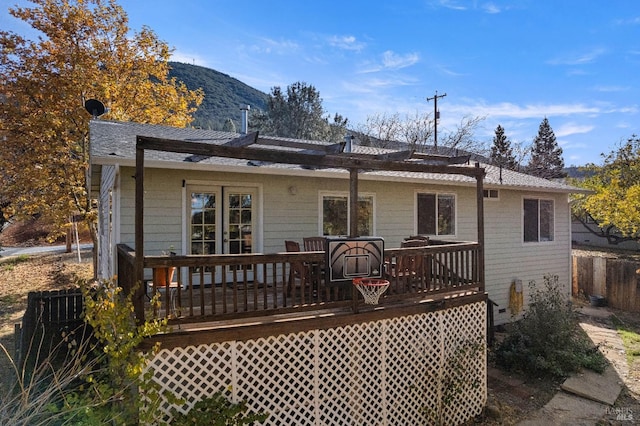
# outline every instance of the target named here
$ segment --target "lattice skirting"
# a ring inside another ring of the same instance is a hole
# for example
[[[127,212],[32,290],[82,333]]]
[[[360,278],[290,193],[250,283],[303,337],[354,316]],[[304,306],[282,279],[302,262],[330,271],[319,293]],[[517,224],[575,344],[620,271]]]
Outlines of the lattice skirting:
[[[246,400],[251,411],[270,413],[265,425],[398,425],[460,424],[480,413],[486,402],[486,303],[482,301],[440,311],[328,329],[268,337],[244,342],[231,341],[213,344],[161,350],[147,365],[154,370],[154,378],[162,387],[187,401],[189,408],[197,401],[225,389],[231,389],[234,402]],[[165,401],[158,416],[170,420],[170,404]]]

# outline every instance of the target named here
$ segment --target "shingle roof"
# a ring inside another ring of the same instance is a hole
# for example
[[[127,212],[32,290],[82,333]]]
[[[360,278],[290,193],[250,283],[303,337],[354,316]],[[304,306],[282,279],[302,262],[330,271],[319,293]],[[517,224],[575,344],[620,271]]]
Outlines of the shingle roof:
[[[94,120],[90,122],[91,156],[93,164],[119,163],[123,165],[134,165],[136,136],[145,136],[180,141],[188,141],[217,144],[223,144],[241,135],[234,133],[187,128],[178,128],[165,126],[101,120]],[[255,173],[259,170],[272,173],[311,173],[308,169],[294,165],[274,163],[258,164],[239,159],[212,157],[195,158],[187,154],[153,151],[147,151],[145,155],[145,161],[153,162],[153,167],[181,168],[190,168],[196,162],[200,169],[220,167],[221,165],[244,168],[238,172],[251,172]],[[548,180],[486,164],[480,164],[486,171],[484,186],[532,190],[547,192],[583,192],[583,190],[554,181]],[[363,178],[372,179],[421,181],[456,185],[475,186],[475,179],[466,176],[451,174],[423,173],[389,171],[366,172]],[[376,154],[391,152],[394,150],[353,145],[353,153]],[[271,138],[286,141],[297,141],[309,144],[328,145],[328,142],[316,141],[301,141],[289,138]],[[347,173],[341,169],[321,169],[322,174]]]

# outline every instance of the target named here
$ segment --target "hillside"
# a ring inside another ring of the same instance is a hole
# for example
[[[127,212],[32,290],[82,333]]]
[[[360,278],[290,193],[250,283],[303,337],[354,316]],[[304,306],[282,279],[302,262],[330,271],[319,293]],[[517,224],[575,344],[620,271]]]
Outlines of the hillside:
[[[268,95],[247,85],[236,79],[212,69],[199,66],[176,62],[169,62],[171,68],[169,75],[184,83],[190,90],[203,89],[205,96],[203,101],[195,115],[193,126],[208,129],[222,129],[225,120],[229,117],[233,120],[237,130],[240,130],[241,113],[240,108],[244,105],[250,105],[252,109],[266,109]]]

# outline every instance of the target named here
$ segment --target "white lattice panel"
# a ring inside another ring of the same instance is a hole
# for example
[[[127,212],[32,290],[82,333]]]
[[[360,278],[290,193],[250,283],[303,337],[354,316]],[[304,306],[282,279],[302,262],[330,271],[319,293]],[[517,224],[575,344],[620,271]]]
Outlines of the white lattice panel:
[[[486,303],[479,302],[440,311],[330,329],[267,337],[245,342],[228,342],[160,351],[148,366],[154,370],[154,378],[162,387],[189,402],[189,408],[197,401],[220,390],[231,388],[234,401],[245,400],[252,411],[266,412],[271,414],[265,424],[274,425],[425,425],[437,423],[451,425],[460,424],[480,413],[486,401]],[[170,407],[166,402],[158,416],[168,418]]]

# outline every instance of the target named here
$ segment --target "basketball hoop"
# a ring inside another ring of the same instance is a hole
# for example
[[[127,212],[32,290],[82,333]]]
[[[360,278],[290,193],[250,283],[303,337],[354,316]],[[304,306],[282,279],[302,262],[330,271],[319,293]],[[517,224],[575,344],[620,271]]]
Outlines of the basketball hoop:
[[[353,279],[353,284],[360,292],[363,296],[365,304],[375,305],[378,304],[379,298],[387,289],[391,283],[387,280],[378,279],[358,278]]]

